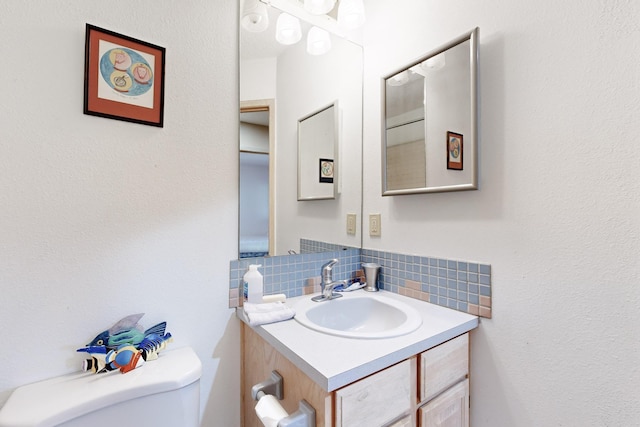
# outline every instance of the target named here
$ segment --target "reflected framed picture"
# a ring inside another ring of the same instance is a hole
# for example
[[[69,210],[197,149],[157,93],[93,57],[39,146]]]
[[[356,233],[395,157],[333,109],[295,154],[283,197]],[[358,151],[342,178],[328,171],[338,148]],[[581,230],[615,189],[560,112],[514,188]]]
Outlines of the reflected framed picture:
[[[165,48],[88,24],[86,24],[84,94],[84,114],[154,126],[163,127],[165,61]]]
[[[325,159],[321,158],[319,161],[319,182],[324,183],[333,183],[334,179],[334,159]]]
[[[463,170],[463,135],[455,132],[447,131],[447,142],[446,146],[447,156],[447,169],[456,170]]]

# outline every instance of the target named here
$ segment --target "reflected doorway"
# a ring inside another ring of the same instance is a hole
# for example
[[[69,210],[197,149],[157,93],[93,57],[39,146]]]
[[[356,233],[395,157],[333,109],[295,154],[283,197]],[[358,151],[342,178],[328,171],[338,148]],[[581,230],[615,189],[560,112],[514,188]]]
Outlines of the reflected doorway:
[[[239,191],[239,258],[273,255],[275,251],[275,157],[274,100],[269,100],[241,101],[240,112],[240,168]]]

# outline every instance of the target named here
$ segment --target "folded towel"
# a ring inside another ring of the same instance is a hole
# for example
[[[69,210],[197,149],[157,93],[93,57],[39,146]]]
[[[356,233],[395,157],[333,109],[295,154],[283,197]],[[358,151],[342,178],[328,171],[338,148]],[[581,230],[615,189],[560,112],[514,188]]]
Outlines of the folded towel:
[[[246,302],[243,304],[244,314],[248,322],[251,326],[255,326],[287,320],[293,318],[295,315],[295,311],[280,301],[279,302],[256,304]]]

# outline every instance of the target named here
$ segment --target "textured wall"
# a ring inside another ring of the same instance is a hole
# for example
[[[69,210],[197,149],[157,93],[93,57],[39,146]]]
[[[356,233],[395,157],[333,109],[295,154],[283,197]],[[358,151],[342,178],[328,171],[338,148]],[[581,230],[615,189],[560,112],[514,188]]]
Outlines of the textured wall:
[[[366,238],[363,247],[491,263],[493,319],[482,319],[479,330],[472,335],[472,423],[473,427],[637,425],[640,413],[636,391],[640,378],[639,256],[640,252],[640,147],[635,141],[640,131],[640,4],[631,1],[602,0],[538,1],[405,0],[367,3],[368,18],[365,37],[364,164],[380,165],[380,77],[476,26],[480,27],[480,112],[479,191],[381,198],[378,167],[364,168],[364,213],[382,213],[382,238]]]
[[[193,346],[203,362],[202,395],[203,425],[239,425],[238,328],[232,310],[228,309],[228,260],[237,256],[237,4],[225,1],[121,1],[71,0],[55,2],[28,1],[0,3],[0,94],[0,405],[16,386],[80,369],[82,357],[74,350],[126,314],[145,312],[144,325],[165,320],[176,341],[170,346]],[[163,129],[82,115],[85,22],[167,47],[165,118]]]

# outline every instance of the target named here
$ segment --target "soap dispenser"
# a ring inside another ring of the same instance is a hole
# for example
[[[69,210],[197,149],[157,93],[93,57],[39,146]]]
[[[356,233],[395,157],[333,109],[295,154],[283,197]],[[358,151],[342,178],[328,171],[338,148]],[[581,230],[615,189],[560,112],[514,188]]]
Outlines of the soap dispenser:
[[[261,303],[263,296],[263,277],[257,269],[262,266],[251,264],[248,270],[243,277],[243,292],[245,300],[250,303]]]

